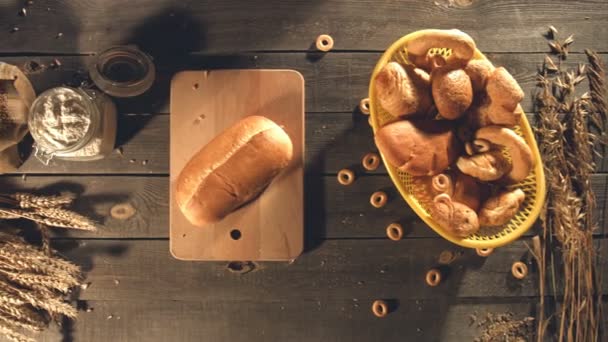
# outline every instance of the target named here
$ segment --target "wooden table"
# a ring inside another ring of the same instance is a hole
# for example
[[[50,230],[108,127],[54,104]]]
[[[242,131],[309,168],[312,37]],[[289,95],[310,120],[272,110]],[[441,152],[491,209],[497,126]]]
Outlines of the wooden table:
[[[28,72],[37,92],[65,83],[73,84],[81,80],[94,53],[114,44],[134,43],[155,56],[159,78],[150,93],[129,100],[116,100],[120,111],[118,144],[123,150],[100,162],[76,163],[54,161],[47,168],[31,156],[17,174],[0,177],[2,186],[9,189],[70,190],[80,194],[77,208],[103,224],[97,233],[56,232],[55,246],[86,269],[90,286],[78,294],[78,305],[85,308],[75,323],[67,322],[44,333],[41,340],[116,341],[468,341],[480,334],[476,325],[470,325],[470,315],[510,311],[520,318],[534,312],[538,297],[535,272],[520,282],[511,277],[510,265],[518,259],[533,264],[524,242],[535,232],[483,259],[443,240],[421,222],[396,194],[384,168],[361,176],[349,188],[338,185],[335,174],[343,167],[359,168],[361,156],[375,149],[367,120],[355,107],[366,94],[371,70],[385,47],[402,35],[421,28],[459,28],[470,34],[493,62],[510,70],[525,90],[524,110],[533,114],[532,96],[536,71],[549,47],[542,36],[551,23],[565,34],[576,34],[568,66],[584,60],[583,48],[596,48],[608,62],[608,1],[489,1],[474,0],[364,1],[345,0],[303,1],[268,0],[264,1],[57,1],[34,0],[24,16],[17,15],[25,2],[0,0],[0,60],[22,66],[42,66]],[[306,253],[292,263],[263,263],[252,272],[240,275],[228,271],[225,263],[180,262],[170,257],[168,247],[169,78],[178,70],[216,68],[291,68],[300,71],[306,79]],[[602,270],[607,279],[605,219],[608,187],[606,163],[592,179],[599,202],[600,231],[596,241],[604,250]],[[449,269],[449,277],[435,289],[425,285],[424,272],[437,265],[438,254],[446,249],[463,254]],[[326,55],[311,51],[316,36],[327,32],[335,39],[335,49]],[[397,243],[385,237],[384,227],[395,220],[404,224],[407,238]],[[390,299],[392,313],[382,320],[372,316],[370,304],[379,298]],[[377,210],[368,204],[369,194],[383,188],[391,196],[387,207]],[[135,209],[131,217],[114,218],[109,214],[112,207],[125,203]],[[55,58],[62,64],[57,68],[49,68]]]

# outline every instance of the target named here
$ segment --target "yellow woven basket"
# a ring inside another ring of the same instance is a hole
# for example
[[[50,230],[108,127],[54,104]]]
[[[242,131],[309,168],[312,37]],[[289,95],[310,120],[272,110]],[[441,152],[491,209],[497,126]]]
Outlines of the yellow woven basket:
[[[531,149],[536,161],[536,166],[529,176],[522,182],[511,186],[511,188],[520,188],[526,193],[526,198],[519,211],[513,219],[502,227],[482,228],[476,233],[465,238],[461,238],[451,234],[438,225],[427,209],[428,202],[423,199],[425,194],[423,188],[414,182],[411,175],[396,168],[389,164],[382,155],[382,159],[390,177],[404,199],[423,221],[444,238],[458,245],[471,248],[496,248],[509,243],[517,239],[533,225],[539,214],[545,199],[545,181],[542,163],[534,135],[526,116],[522,115],[521,124],[513,129],[524,138]],[[388,62],[395,61],[402,64],[412,64],[408,59],[407,47],[410,40],[426,35],[426,30],[420,30],[404,36],[389,47],[377,63],[370,81],[369,91],[371,123],[374,133],[382,126],[390,121],[394,121],[393,117],[380,106],[375,94],[374,80],[377,74]],[[446,57],[451,54],[451,50],[440,47],[432,48],[430,53],[441,54]],[[487,59],[480,51],[476,50],[473,59]],[[518,110],[523,111],[519,106]]]

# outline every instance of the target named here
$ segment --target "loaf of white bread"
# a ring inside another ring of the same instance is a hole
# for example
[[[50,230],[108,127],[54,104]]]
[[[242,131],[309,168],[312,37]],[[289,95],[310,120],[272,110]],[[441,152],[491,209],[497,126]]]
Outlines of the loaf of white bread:
[[[219,221],[238,208],[253,199],[265,189],[271,182],[291,161],[293,152],[292,142],[286,132],[271,120],[261,116],[249,116],[242,119],[221,133],[194,155],[181,172],[177,180],[175,192],[175,199],[182,213],[193,225],[202,226]]]

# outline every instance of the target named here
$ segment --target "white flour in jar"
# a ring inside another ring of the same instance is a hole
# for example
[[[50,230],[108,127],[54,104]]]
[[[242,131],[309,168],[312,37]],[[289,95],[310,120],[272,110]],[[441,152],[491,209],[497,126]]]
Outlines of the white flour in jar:
[[[63,88],[58,90],[55,96],[47,97],[42,104],[42,111],[36,114],[33,119],[33,124],[39,137],[45,141],[45,143],[54,147],[58,150],[69,148],[84,138],[88,131],[91,124],[91,118],[83,104],[84,100],[83,96],[71,89],[67,89]]]

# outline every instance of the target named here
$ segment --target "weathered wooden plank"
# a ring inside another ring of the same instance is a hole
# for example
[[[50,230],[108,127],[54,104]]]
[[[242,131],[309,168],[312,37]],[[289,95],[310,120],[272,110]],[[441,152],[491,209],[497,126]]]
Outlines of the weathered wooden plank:
[[[179,60],[157,61],[158,75],[153,89],[141,96],[129,99],[115,99],[121,113],[169,113],[169,83],[172,76],[176,71],[192,69],[283,68],[298,70],[306,79],[306,112],[352,112],[358,105],[361,98],[367,97],[369,80],[374,67],[381,53],[359,52],[361,53],[339,53],[326,55],[321,58],[313,58],[305,53],[256,53],[213,55],[190,55]],[[2,57],[1,60],[21,66],[33,61],[43,66],[43,70],[29,75],[37,92],[62,84],[78,84],[86,74],[87,66],[93,62],[93,58],[88,56],[23,56],[19,57]],[[492,53],[487,55],[496,65],[505,66],[519,82],[526,94],[523,104],[524,110],[528,112],[533,111],[533,99],[537,69],[543,63],[544,54],[496,54]],[[573,54],[564,62],[569,68],[585,60],[584,54]],[[59,68],[49,68],[55,58],[62,62]],[[581,91],[587,83],[582,83],[579,87]],[[607,62],[607,55],[602,55]]]
[[[63,191],[71,191],[81,195],[76,204],[75,209],[95,219],[102,225],[97,233],[70,232],[68,236],[116,238],[166,238],[168,234],[168,182],[166,177],[135,177],[123,176],[101,177],[82,176],[72,177],[67,181],[64,177],[28,176],[25,181],[19,177],[3,177],[0,181],[5,191],[20,190],[32,190],[44,193],[53,193]],[[347,187],[339,185],[333,176],[307,178],[307,188],[312,189],[307,193],[306,218],[307,236],[310,241],[328,238],[380,238],[385,237],[384,227],[395,220],[403,224],[407,238],[439,237],[423,223],[399,196],[388,177],[384,176],[366,176],[358,178],[354,185]],[[595,175],[592,180],[598,202],[599,227],[603,227],[605,218],[606,188],[607,175]],[[389,201],[386,206],[380,209],[373,208],[369,203],[369,196],[376,190],[384,190],[389,196]],[[131,217],[112,217],[111,213],[112,207],[128,204],[135,210]],[[527,235],[532,235],[535,231],[530,231]]]
[[[101,341],[234,341],[403,341],[405,337],[414,338],[418,341],[471,341],[480,334],[481,330],[476,324],[471,324],[470,315],[476,315],[481,320],[486,313],[512,313],[516,319],[523,319],[535,311],[535,302],[522,297],[505,300],[492,300],[473,304],[456,302],[446,298],[423,300],[393,300],[394,310],[386,317],[380,320],[373,315],[369,307],[375,298],[371,292],[371,297],[364,298],[315,300],[294,296],[285,300],[268,301],[246,300],[241,301],[217,300],[211,297],[187,302],[160,299],[153,301],[132,300],[126,301],[98,300],[85,303],[94,311],[81,313],[75,322],[64,322],[63,335],[60,328],[54,327],[41,335],[39,341],[73,340],[94,342]]]
[[[585,0],[573,2],[565,0],[524,2],[516,1],[422,1],[389,2],[336,0],[316,2],[304,1],[292,1],[287,4],[280,0],[244,2],[235,0],[174,3],[167,1],[142,0],[125,2],[119,1],[37,1],[28,8],[27,17],[17,15],[23,4],[18,2],[5,3],[1,8],[0,15],[4,18],[1,28],[3,42],[0,51],[12,53],[29,51],[36,52],[87,53],[96,52],[110,45],[133,43],[147,48],[159,55],[176,54],[189,51],[308,50],[318,34],[329,33],[335,38],[335,49],[358,50],[382,50],[403,34],[431,26],[438,28],[459,28],[471,35],[482,50],[505,52],[518,52],[543,51],[547,49],[541,37],[553,23],[563,32],[576,33],[577,43],[572,49],[579,51],[588,46],[608,52],[608,42],[594,38],[606,36],[608,32],[604,25],[597,25],[608,18],[608,6],[604,1]],[[14,33],[12,27],[19,27]]]
[[[55,194],[66,191],[77,194],[78,198],[73,207],[75,211],[82,213],[95,220],[99,225],[99,230],[95,232],[86,232],[68,231],[61,229],[54,229],[55,236],[115,238],[168,238],[169,218],[168,190],[169,184],[168,177],[155,177],[103,176],[70,177],[52,176],[47,177],[37,176],[29,176],[24,180],[20,177],[0,177],[0,186],[3,192],[19,190],[35,191],[38,193]],[[124,209],[116,214],[116,209]],[[115,208],[114,215],[111,208]]]
[[[49,165],[45,165],[36,158],[33,154],[29,154],[24,164],[19,168],[18,173],[29,174],[69,173],[76,174],[168,174],[169,154],[169,118],[165,115],[121,115],[118,120],[118,128],[116,146],[119,147],[104,159],[95,161],[69,161],[57,159],[51,160]]]
[[[262,263],[256,271],[241,275],[228,272],[225,263],[202,263],[178,261],[169,255],[169,243],[165,240],[139,241],[101,240],[55,241],[56,247],[65,255],[88,270],[87,281],[92,283],[79,297],[84,300],[159,300],[196,301],[202,298],[212,298],[218,301],[282,301],[297,296],[304,300],[351,300],[355,298],[397,298],[401,300],[464,297],[468,298],[538,296],[535,267],[530,267],[530,275],[522,280],[516,280],[511,274],[511,264],[520,259],[532,264],[530,253],[522,240],[501,248],[487,258],[478,257],[473,250],[461,249],[444,240],[436,239],[415,239],[396,242],[388,240],[332,240],[324,242],[311,252],[304,254],[292,263]],[[438,255],[445,250],[451,250],[460,255],[456,262],[443,268],[445,279],[438,287],[429,287],[423,279],[430,268],[438,266]],[[599,270],[608,270],[608,259],[602,258]],[[602,251],[608,246],[608,240],[600,239]],[[603,290],[608,289],[608,284],[604,283]]]
[[[116,150],[104,160],[89,162],[81,162],[54,160],[46,167],[31,155],[17,173],[36,174],[60,173],[81,174],[92,173],[103,174],[168,174],[169,121],[170,115],[124,115],[119,118],[117,146],[121,147],[122,155]],[[305,166],[308,174],[334,174],[344,168],[351,168],[360,173],[387,174],[383,166],[372,172],[364,171],[361,165],[361,159],[368,152],[377,151],[373,139],[373,133],[367,122],[367,117],[356,113],[307,113],[305,122],[306,134],[306,145]],[[608,161],[600,160],[599,172],[608,172]],[[534,123],[534,115],[528,115],[529,120]]]
[[[32,190],[42,193],[55,193],[63,191],[70,191],[80,195],[75,205],[76,210],[93,218],[100,224],[100,228],[96,233],[56,230],[58,236],[109,238],[168,238],[168,176],[147,177],[139,176],[72,176],[68,178],[59,176],[28,176],[25,181],[19,176],[0,177],[0,186],[5,192],[17,190]],[[405,230],[405,238],[409,239],[422,238],[439,238],[409,207],[401,198],[387,176],[360,176],[353,185],[346,187],[339,184],[334,176],[314,176],[306,179],[306,234],[309,244],[325,239],[342,238],[385,238],[385,227],[392,222],[400,222]],[[592,186],[597,196],[598,206],[599,227],[604,227],[606,214],[605,209],[608,193],[608,174],[592,176]],[[390,197],[386,206],[380,209],[373,208],[369,203],[369,195],[378,190],[385,190]],[[125,204],[133,208],[132,216],[111,215],[112,208],[119,208]],[[534,229],[527,233],[528,237],[537,233]]]

